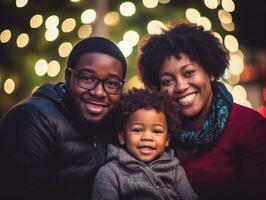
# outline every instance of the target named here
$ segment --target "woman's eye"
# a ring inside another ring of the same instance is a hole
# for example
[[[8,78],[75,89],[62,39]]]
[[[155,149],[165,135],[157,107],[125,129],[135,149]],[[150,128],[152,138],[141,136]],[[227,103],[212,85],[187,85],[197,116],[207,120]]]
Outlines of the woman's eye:
[[[191,77],[195,71],[193,70],[189,70],[191,71],[186,71],[184,74],[185,77]]]
[[[168,86],[172,84],[173,82],[173,80],[171,79],[165,79],[161,80],[161,86]]]

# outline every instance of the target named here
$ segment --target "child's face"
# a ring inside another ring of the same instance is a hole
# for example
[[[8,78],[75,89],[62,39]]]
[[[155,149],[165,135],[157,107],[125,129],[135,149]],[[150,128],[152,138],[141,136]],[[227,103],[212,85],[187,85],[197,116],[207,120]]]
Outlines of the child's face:
[[[133,156],[137,159],[146,163],[150,162],[157,158],[164,152],[166,146],[168,146],[169,140],[167,132],[167,125],[166,118],[163,112],[158,112],[154,109],[139,109],[131,114],[125,126],[125,133],[120,134],[119,140],[121,144],[125,144],[127,149],[131,154]]]

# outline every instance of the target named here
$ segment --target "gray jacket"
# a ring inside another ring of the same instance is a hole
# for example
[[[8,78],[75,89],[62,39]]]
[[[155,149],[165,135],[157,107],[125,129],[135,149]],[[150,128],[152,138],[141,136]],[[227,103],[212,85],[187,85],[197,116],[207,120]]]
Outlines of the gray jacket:
[[[138,199],[148,200],[152,199],[169,200],[173,199],[178,200],[193,200],[197,199],[197,195],[194,192],[187,178],[183,168],[180,165],[178,159],[174,157],[173,152],[165,153],[158,159],[147,164],[135,159],[124,149],[109,145],[107,159],[109,162],[98,170],[94,183],[92,196],[92,200],[114,200],[123,199],[127,200]]]

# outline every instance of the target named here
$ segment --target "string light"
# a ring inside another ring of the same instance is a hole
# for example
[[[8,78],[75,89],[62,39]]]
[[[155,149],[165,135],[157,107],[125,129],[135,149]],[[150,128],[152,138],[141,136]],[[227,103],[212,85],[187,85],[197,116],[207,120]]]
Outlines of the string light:
[[[30,27],[33,28],[37,28],[41,26],[43,22],[43,17],[41,16],[43,15],[37,14],[33,16],[32,17],[30,20]]]
[[[90,24],[95,21],[96,17],[96,11],[92,9],[88,9],[84,11],[81,15],[81,20],[83,24]]]
[[[8,29],[6,29],[2,31],[0,37],[0,41],[3,43],[7,43],[11,38],[11,31]]]
[[[132,46],[134,46],[138,44],[140,38],[138,33],[135,31],[131,30],[129,31],[128,31],[124,34],[123,39],[131,43]]]
[[[29,41],[29,36],[27,35],[29,34],[24,33],[20,34],[17,38],[16,43],[17,41],[17,46],[20,48],[22,48],[28,45]]]
[[[158,3],[159,3],[158,0],[142,0],[143,4],[146,8],[153,8],[157,7]]]
[[[80,38],[82,39],[90,36],[92,32],[92,28],[91,25],[87,24],[89,25],[84,25],[80,26],[78,30],[78,34],[79,38]]]
[[[147,26],[147,30],[149,34],[158,34],[162,33],[162,28],[165,28],[164,24],[160,21],[158,20],[153,20],[149,22]]]
[[[136,11],[136,8],[134,3],[126,1],[127,2],[124,2],[120,5],[119,10],[122,15],[128,17],[134,15]]]
[[[8,94],[10,94],[14,91],[15,87],[15,82],[10,78],[9,78],[5,81],[4,86],[4,91]]]
[[[113,12],[108,12],[104,17],[104,23],[107,25],[111,26],[115,25],[119,23],[120,19],[119,13],[117,12],[111,11]]]
[[[118,46],[122,52],[125,57],[127,57],[131,54],[133,49],[131,43],[125,40],[121,41],[118,43]]]
[[[196,23],[201,19],[201,15],[199,11],[197,9],[193,8],[189,8],[187,9],[186,10],[185,15],[188,21],[192,23]]]
[[[16,5],[18,8],[22,8],[22,7],[26,6],[26,5],[28,2],[28,0],[16,0]]]

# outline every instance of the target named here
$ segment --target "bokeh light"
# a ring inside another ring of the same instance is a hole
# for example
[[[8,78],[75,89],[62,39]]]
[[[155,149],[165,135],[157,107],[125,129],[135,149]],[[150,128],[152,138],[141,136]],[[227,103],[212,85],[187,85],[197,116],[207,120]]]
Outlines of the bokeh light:
[[[29,36],[27,35],[29,34],[24,33],[20,34],[17,38],[16,42],[18,47],[21,48],[22,48],[28,45],[29,41]]]
[[[228,11],[229,12],[233,12],[235,9],[235,5],[233,1],[231,0],[222,0],[221,4],[224,10]]]
[[[21,8],[27,5],[28,1],[29,0],[16,0],[16,6],[19,8]]]
[[[125,40],[131,43],[133,47],[134,46],[137,45],[140,39],[140,37],[138,33],[135,31],[132,30],[128,31],[124,34],[123,39],[124,40]]]
[[[68,18],[64,20],[61,26],[62,30],[62,31],[67,33],[73,31],[75,29],[76,23],[75,19],[73,18]]]
[[[48,69],[48,64],[46,60],[45,59],[41,59],[37,61],[35,65],[35,72],[38,76],[42,76],[46,74]]]
[[[43,18],[42,15],[38,14],[35,14],[37,15],[32,16],[30,20],[30,27],[33,28],[37,28],[41,26],[43,22]]]
[[[146,8],[153,8],[157,7],[158,3],[159,3],[158,0],[142,0],[143,4]]]
[[[58,50],[58,54],[61,55],[59,56],[64,58],[69,56],[67,55],[71,54],[70,53],[73,47],[71,43],[69,42],[64,42],[59,46]]]
[[[14,91],[15,87],[15,82],[10,78],[8,78],[4,83],[4,91],[8,94],[10,94]]]
[[[201,17],[201,15],[199,11],[197,9],[193,8],[189,8],[187,9],[186,10],[185,15],[188,21],[192,23],[198,23],[196,22],[200,21]]]
[[[238,40],[237,40],[235,36],[231,35],[226,35],[224,39],[224,43],[226,48],[231,52],[234,52],[238,50],[239,46]]]
[[[162,33],[162,29],[166,27],[164,25],[161,21],[157,20],[153,20],[149,22],[147,26],[147,30],[149,34],[158,34]]]
[[[56,40],[59,35],[59,30],[56,28],[52,29],[47,29],[45,32],[45,39],[50,42],[51,41],[52,41]]]
[[[127,1],[125,2],[124,2],[120,5],[119,10],[122,15],[128,17],[134,15],[136,11],[136,8],[134,3]]]
[[[125,40],[121,41],[118,43],[118,46],[122,52],[125,57],[128,57],[132,52],[133,48],[130,42],[129,42]]]
[[[104,23],[107,25],[112,26],[118,24],[120,20],[120,16],[118,12],[112,11],[113,12],[108,12],[104,17]]]
[[[60,70],[60,65],[58,61],[54,60],[53,60],[49,62],[47,72],[48,76],[53,77],[57,76],[59,74]]]
[[[8,29],[6,29],[2,31],[0,35],[0,41],[3,43],[7,43],[11,38],[11,31]]]
[[[83,25],[79,27],[78,32],[79,39],[80,38],[82,39],[88,37],[92,34],[92,29],[91,25],[87,24],[88,25]]]
[[[217,8],[219,4],[218,0],[204,0],[204,3],[206,6],[207,7],[210,9],[216,9]]]
[[[86,24],[90,24],[95,21],[96,17],[96,11],[93,9],[88,9],[84,11],[83,12],[81,15],[81,19],[82,23]]]
[[[59,22],[59,17],[55,15],[51,15],[53,16],[49,16],[46,20],[45,23],[45,27],[48,29],[54,29],[58,26]]]
[[[139,76],[136,75],[134,76],[128,80],[125,84],[123,88],[124,91],[126,92],[131,89],[134,88],[144,88],[144,85]]]

